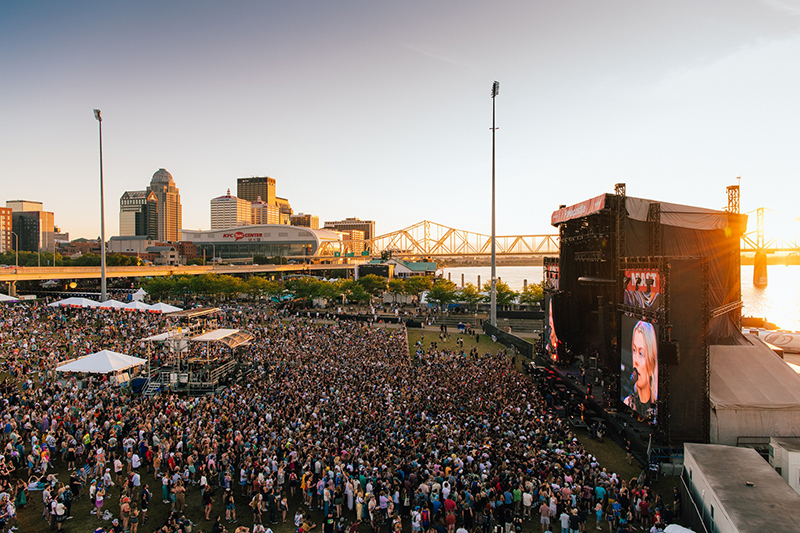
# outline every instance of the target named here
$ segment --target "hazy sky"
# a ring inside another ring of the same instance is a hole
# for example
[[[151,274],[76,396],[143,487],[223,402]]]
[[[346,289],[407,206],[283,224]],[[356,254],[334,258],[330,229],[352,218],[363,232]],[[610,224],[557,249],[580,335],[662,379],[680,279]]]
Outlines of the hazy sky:
[[[553,233],[548,216],[560,204],[571,204],[614,189],[615,182],[626,182],[629,195],[716,208],[726,205],[725,187],[742,177],[742,211],[768,206],[780,217],[800,217],[800,0],[726,1],[387,1],[230,1],[43,2],[33,1],[0,3],[0,177],[4,199],[40,199],[71,238],[99,236],[98,130],[91,109],[103,111],[105,186],[107,236],[117,235],[119,199],[124,190],[144,189],[157,168],[170,170],[182,195],[184,228],[209,228],[209,199],[235,189],[237,176],[267,175],[276,179],[278,195],[289,199],[294,210],[318,215],[321,221],[353,216],[375,220],[380,234],[427,219],[460,229],[490,233],[491,84],[500,81],[497,109],[497,234]]]

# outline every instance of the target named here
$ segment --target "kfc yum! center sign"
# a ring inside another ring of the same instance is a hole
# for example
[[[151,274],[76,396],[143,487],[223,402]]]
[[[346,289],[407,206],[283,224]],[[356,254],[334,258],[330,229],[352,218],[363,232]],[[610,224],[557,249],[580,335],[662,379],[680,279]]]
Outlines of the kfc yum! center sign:
[[[222,238],[226,240],[233,240],[234,242],[241,241],[260,241],[263,234],[261,233],[236,231],[236,232],[227,233],[223,233]]]

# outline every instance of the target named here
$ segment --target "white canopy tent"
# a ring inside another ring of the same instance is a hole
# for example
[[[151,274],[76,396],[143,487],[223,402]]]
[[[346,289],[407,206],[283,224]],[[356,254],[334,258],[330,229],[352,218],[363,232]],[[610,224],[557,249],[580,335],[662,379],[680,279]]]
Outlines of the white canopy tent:
[[[161,302],[150,305],[150,311],[157,312],[165,314],[184,310],[181,308],[177,307]]]
[[[75,297],[71,297],[65,299],[54,302],[47,305],[50,307],[62,307],[85,308],[92,308],[100,306],[99,302],[87,298]]]
[[[800,416],[800,376],[785,362],[755,336],[746,336],[752,345],[711,345],[710,350],[710,368],[711,443],[737,446],[737,437],[800,437],[800,425],[796,424]]]
[[[132,311],[151,311],[151,306],[140,301],[134,300],[123,306],[122,309]]]
[[[55,369],[60,372],[93,373],[106,374],[122,371],[127,369],[145,364],[147,360],[107,350],[101,350],[101,351],[67,362]]]
[[[18,301],[18,299],[14,297],[13,297],[0,293],[0,302],[14,302]]]
[[[147,294],[148,293],[141,288],[134,292],[131,296],[131,297],[133,301],[141,301]]]
[[[108,300],[99,304],[99,309],[120,309],[125,308],[125,304],[117,300]]]

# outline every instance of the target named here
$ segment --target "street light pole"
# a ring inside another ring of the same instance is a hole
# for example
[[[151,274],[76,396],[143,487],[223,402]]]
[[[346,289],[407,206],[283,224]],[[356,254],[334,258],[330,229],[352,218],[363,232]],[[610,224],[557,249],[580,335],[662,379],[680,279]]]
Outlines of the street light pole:
[[[491,282],[490,305],[490,323],[495,327],[497,323],[497,302],[496,285],[497,281],[496,274],[496,242],[495,219],[495,134],[496,130],[495,121],[495,101],[496,97],[499,93],[499,81],[494,81],[491,94],[492,100],[492,109],[493,113],[492,120],[492,184],[491,200],[492,202],[491,213]]]
[[[103,168],[102,132],[102,121],[100,109],[94,109],[94,115],[99,125],[99,144],[100,166],[100,197],[101,219],[101,301],[107,301],[106,267],[105,232],[104,215],[104,191]]]

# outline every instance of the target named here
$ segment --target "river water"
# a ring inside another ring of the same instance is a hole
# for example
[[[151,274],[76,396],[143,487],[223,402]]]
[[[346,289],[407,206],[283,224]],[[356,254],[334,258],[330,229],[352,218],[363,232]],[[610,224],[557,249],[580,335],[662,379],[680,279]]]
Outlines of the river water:
[[[743,314],[749,316],[763,317],[776,324],[782,329],[800,331],[800,266],[769,265],[768,270],[769,285],[765,288],[757,288],[752,285],[753,266],[745,265],[741,269],[742,286]],[[525,279],[529,283],[540,283],[543,279],[543,266],[498,266],[497,276],[514,290],[522,290]],[[460,287],[462,273],[464,276],[464,283],[476,284],[479,275],[482,284],[490,280],[491,267],[455,267],[438,270],[438,273],[450,279]]]

